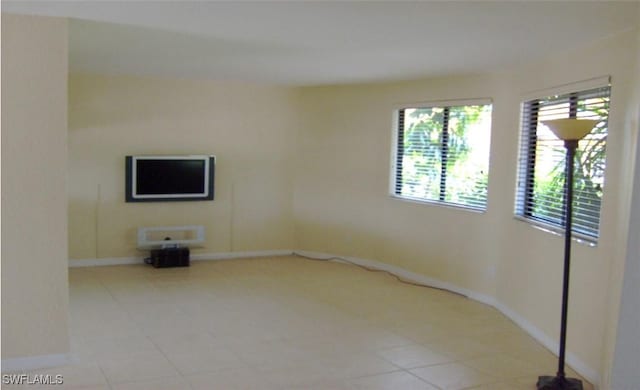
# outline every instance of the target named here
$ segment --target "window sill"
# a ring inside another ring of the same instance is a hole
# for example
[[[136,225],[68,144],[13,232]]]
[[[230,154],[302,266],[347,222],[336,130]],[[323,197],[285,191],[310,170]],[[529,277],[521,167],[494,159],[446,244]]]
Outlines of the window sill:
[[[452,209],[457,210],[461,210],[481,214],[485,214],[487,209],[481,209],[469,207],[467,206],[430,200],[401,196],[393,194],[388,195],[393,199],[396,200],[412,203],[424,205],[429,205]]]
[[[564,229],[558,227],[553,225],[523,217],[518,215],[514,215],[514,219],[523,222],[527,223],[531,227],[556,236],[564,237]],[[598,239],[578,233],[573,233],[572,236],[573,241],[591,247],[597,247]]]

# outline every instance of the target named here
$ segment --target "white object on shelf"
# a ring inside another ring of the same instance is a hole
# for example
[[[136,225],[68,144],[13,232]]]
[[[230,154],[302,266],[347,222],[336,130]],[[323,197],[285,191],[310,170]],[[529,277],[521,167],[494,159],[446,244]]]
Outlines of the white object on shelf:
[[[198,225],[189,225],[185,226],[171,226],[149,227],[140,227],[137,231],[137,249],[157,249],[188,246],[188,247],[194,247],[202,246],[205,241],[204,232],[205,234],[204,226]]]

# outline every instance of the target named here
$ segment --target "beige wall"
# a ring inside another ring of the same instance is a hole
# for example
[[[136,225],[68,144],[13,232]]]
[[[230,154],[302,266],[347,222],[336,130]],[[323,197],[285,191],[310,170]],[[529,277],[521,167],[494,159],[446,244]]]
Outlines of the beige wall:
[[[607,308],[618,301],[621,273],[628,221],[633,148],[637,130],[626,121],[633,84],[634,32],[629,32],[526,66],[511,67],[492,73],[398,83],[292,89],[227,82],[211,82],[89,75],[71,75],[69,91],[69,258],[83,259],[142,256],[135,248],[135,227],[180,224],[204,224],[207,228],[207,243],[203,253],[295,248],[372,259],[401,267],[492,297],[552,339],[558,339],[562,238],[534,228],[512,217],[519,132],[519,104],[524,93],[603,75],[612,75],[612,102],[605,197],[602,212],[602,235],[597,247],[575,244],[570,315],[569,349],[597,376],[605,377],[613,341],[605,335],[617,322],[617,309]],[[488,211],[481,213],[401,201],[388,197],[393,106],[405,103],[479,97],[493,98],[494,108]],[[157,153],[212,153],[218,156],[215,202],[126,204],[124,200],[124,155]],[[3,84],[3,157],[5,117]],[[20,145],[21,150],[33,150],[29,145]]]
[[[625,122],[628,101],[632,90],[635,32],[627,32],[591,45],[562,53],[557,58],[505,69],[488,74],[389,84],[308,88],[303,90],[302,103],[307,125],[299,132],[294,199],[296,248],[352,256],[385,262],[427,275],[494,298],[499,303],[553,340],[558,340],[563,238],[541,230],[513,218],[519,130],[519,105],[524,93],[605,75],[612,75],[612,103],[607,154],[606,187],[602,210],[601,236],[597,247],[574,243],[568,347],[584,365],[583,372],[595,379],[602,376],[609,297],[615,287],[610,284],[610,270],[624,259],[616,245],[626,242],[630,165],[636,131]],[[401,201],[388,197],[392,135],[392,115],[394,106],[404,103],[489,97],[494,101],[488,210],[484,214],[452,208]]]
[[[608,348],[607,327],[611,325],[611,302],[619,302],[620,280],[611,278],[611,273],[623,264],[626,245],[635,142],[638,130],[628,120],[634,88],[634,65],[636,54],[635,31],[629,31],[582,48],[567,51],[553,60],[544,61],[518,70],[509,75],[510,82],[527,90],[534,90],[546,85],[562,84],[575,79],[585,79],[601,75],[612,75],[612,90],[607,149],[606,187],[601,212],[601,234],[597,248],[574,243],[572,258],[568,348],[605,381],[607,369],[602,360]],[[501,273],[498,295],[499,300],[528,319],[544,332],[556,339],[559,329],[557,318],[560,311],[559,300],[562,264],[557,260],[562,251],[562,240],[528,227],[517,221],[511,221],[505,241],[504,252],[499,267]],[[512,256],[516,251],[524,247],[534,249],[523,256]]]
[[[137,256],[141,257],[148,254],[136,250],[136,228],[141,226],[204,225],[206,229],[206,245],[193,253],[290,249],[293,245],[291,206],[291,154],[297,114],[294,105],[295,92],[290,89],[230,82],[215,82],[72,74],[69,85],[69,230],[71,259],[94,259]],[[213,154],[217,156],[215,200],[192,202],[124,203],[124,156],[134,154]]]
[[[640,175],[640,160],[636,155],[635,161],[634,186],[630,214],[629,233],[627,245],[623,245],[626,249],[626,263],[616,268],[612,272],[612,284],[622,287],[622,300],[618,299],[619,294],[612,294],[611,301],[611,306],[616,309],[611,317],[609,337],[611,348],[606,348],[609,353],[605,357],[605,368],[609,370],[608,361],[612,363],[610,383],[612,389],[620,389],[631,388],[638,384],[638,362],[640,362],[640,339],[637,332],[640,327],[640,239]],[[630,101],[627,119],[629,128],[640,129],[640,28],[636,35],[636,52],[634,92],[633,97]],[[635,136],[636,154],[640,149],[640,138]],[[610,361],[611,353],[615,357]],[[640,6],[638,12],[640,21]],[[619,310],[619,315],[614,314]]]
[[[489,77],[458,77],[385,85],[322,87],[304,89],[301,112],[306,114],[306,125],[299,135],[296,166],[297,170],[294,198],[294,215],[296,219],[296,242],[298,248],[358,257],[386,262],[486,294],[495,295],[495,253],[498,249],[485,215],[451,208],[426,205],[390,199],[389,192],[393,108],[399,104],[465,98],[490,97],[496,94],[495,82]],[[454,237],[475,237],[468,245],[452,245]]]
[[[2,359],[60,354],[69,351],[68,326],[67,237],[67,192],[66,188],[67,162],[67,21],[62,19],[2,14],[2,259]]]

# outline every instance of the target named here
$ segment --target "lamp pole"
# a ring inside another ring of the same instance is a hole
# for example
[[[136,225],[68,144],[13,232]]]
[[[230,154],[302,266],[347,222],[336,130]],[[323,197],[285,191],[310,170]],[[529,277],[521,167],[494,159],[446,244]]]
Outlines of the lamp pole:
[[[557,377],[565,378],[565,371],[564,373],[565,360],[567,324],[570,271],[571,244],[572,240],[572,216],[574,163],[575,151],[578,144],[578,140],[565,140],[565,147],[567,151],[566,158],[566,178],[565,187],[566,187],[564,200],[565,210],[564,216],[565,220],[564,262],[564,269],[562,299],[561,325],[559,355],[559,359]]]
[[[564,262],[562,296],[561,321],[558,369],[556,376],[539,376],[537,384],[537,390],[583,390],[582,382],[578,379],[565,377],[565,361],[567,326],[569,286],[570,276],[572,232],[573,190],[575,153],[579,141],[595,126],[598,121],[590,120],[562,119],[562,120],[548,121],[544,122],[559,138],[564,140],[564,145],[566,149],[565,174],[564,215]]]

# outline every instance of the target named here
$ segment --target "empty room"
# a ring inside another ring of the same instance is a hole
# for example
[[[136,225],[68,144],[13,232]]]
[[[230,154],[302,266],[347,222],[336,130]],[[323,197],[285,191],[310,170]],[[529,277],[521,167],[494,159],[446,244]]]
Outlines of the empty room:
[[[2,1],[2,388],[135,389],[569,389],[640,390],[640,139],[640,2],[330,1]]]

